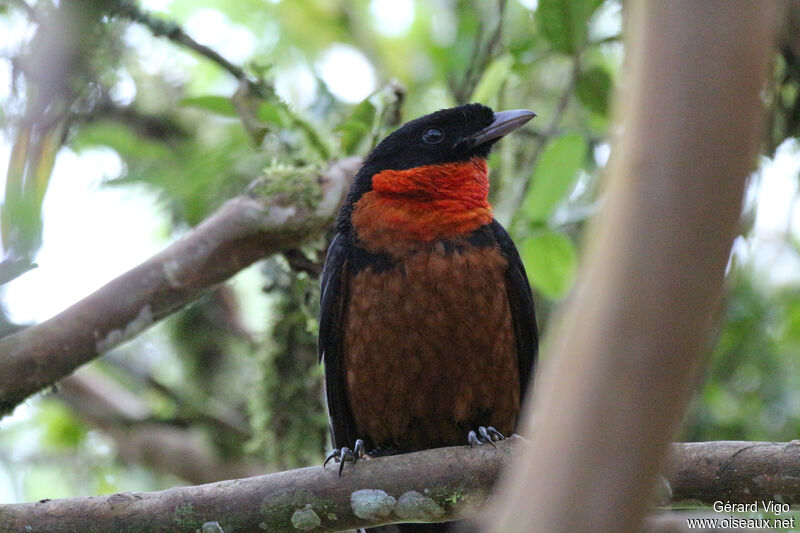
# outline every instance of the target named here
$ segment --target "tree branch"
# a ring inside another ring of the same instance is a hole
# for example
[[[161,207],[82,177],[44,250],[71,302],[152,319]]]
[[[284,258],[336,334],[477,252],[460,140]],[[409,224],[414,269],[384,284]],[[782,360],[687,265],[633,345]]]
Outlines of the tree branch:
[[[786,443],[731,441],[684,443],[672,444],[665,474],[671,484],[673,502],[693,500],[708,504],[719,500],[744,503],[774,500],[793,505],[800,504],[800,439]]]
[[[139,110],[134,104],[122,105],[115,103],[108,94],[103,94],[98,102],[88,112],[73,114],[72,121],[91,123],[101,121],[116,121],[128,127],[139,136],[163,142],[169,142],[187,138],[188,134],[174,117],[170,114],[161,113],[157,114],[152,114]]]
[[[139,463],[161,472],[169,472],[193,484],[207,483],[231,478],[252,476],[264,472],[265,466],[251,459],[220,457],[201,428],[193,427],[182,427],[154,418],[150,409],[142,399],[114,381],[87,368],[61,380],[57,397],[65,402],[79,418],[109,435],[116,445],[117,457],[123,461]]]
[[[336,466],[317,466],[248,478],[148,493],[121,493],[108,496],[82,497],[29,503],[0,505],[0,531],[24,531],[27,525],[35,531],[54,533],[95,530],[122,531],[181,532],[199,528],[207,521],[218,521],[223,530],[241,532],[289,532],[317,527],[321,530],[334,531],[414,520],[427,522],[469,517],[484,503],[499,472],[525,446],[520,438],[514,437],[491,447],[454,447],[368,460],[355,464],[347,464],[342,476],[338,478]],[[800,504],[800,441],[781,443],[720,441],[716,442],[673,444],[668,458],[667,477],[672,487],[673,501],[692,499],[710,503],[718,500],[736,502],[770,501],[779,493],[783,503]]]
[[[135,390],[140,397],[152,393],[166,397],[175,407],[176,415],[160,421],[183,427],[198,423],[211,428],[216,432],[232,433],[243,442],[251,437],[248,419],[234,406],[216,402],[205,402],[201,405],[155,378],[151,372],[144,368],[131,363],[120,357],[104,357],[103,363],[114,369],[114,374],[120,382],[124,383],[128,391]],[[63,395],[63,382],[59,382],[58,397]],[[77,405],[76,410],[81,413],[81,407]]]
[[[90,530],[113,531],[184,532],[198,529],[207,521],[218,521],[224,531],[249,532],[285,532],[311,529],[315,524],[327,532],[404,521],[437,521],[463,517],[487,498],[492,483],[503,465],[510,461],[521,439],[512,438],[493,447],[452,447],[362,461],[356,465],[347,464],[340,478],[337,464],[324,469],[319,465],[291,471],[191,487],[179,487],[153,493],[125,493],[103,496],[64,499],[35,503],[0,505],[0,531],[25,531],[24,526],[31,526],[33,531],[55,533]]]
[[[498,0],[497,7],[497,22],[489,38],[484,40],[484,35],[488,34],[488,30],[485,26],[484,16],[478,16],[478,26],[474,41],[469,63],[466,68],[463,78],[459,82],[454,78],[450,79],[448,84],[455,101],[459,103],[467,103],[469,99],[486,68],[495,55],[501,40],[506,8],[507,0]],[[472,5],[467,9],[473,9]]]
[[[113,10],[116,14],[143,25],[148,28],[154,36],[165,37],[174,42],[182,45],[211,60],[221,66],[238,80],[245,80],[253,92],[261,97],[265,96],[265,89],[262,84],[250,78],[242,68],[232,63],[213,49],[199,43],[187,34],[183,30],[176,22],[160,19],[142,10],[133,2],[126,0],[117,0]]]
[[[650,491],[665,456],[668,440],[676,432],[708,350],[708,342],[723,290],[723,280],[740,215],[746,179],[755,162],[763,108],[761,91],[773,52],[771,48],[777,3],[684,0],[668,2],[633,2],[626,49],[629,53],[620,131],[609,165],[604,208],[588,228],[582,268],[570,299],[549,327],[543,361],[522,425],[532,434],[532,443],[498,488],[497,505],[482,519],[487,531],[509,533],[553,531],[634,532],[640,527]]]
[[[76,368],[144,330],[157,321],[191,303],[205,292],[261,258],[296,246],[321,232],[329,226],[360,163],[359,158],[348,158],[333,165],[321,175],[307,176],[318,181],[322,189],[321,200],[294,199],[291,191],[264,197],[243,195],[231,199],[185,237],[149,260],[112,281],[94,293],[47,321],[0,340],[0,416],[10,413],[24,399],[72,372]]]

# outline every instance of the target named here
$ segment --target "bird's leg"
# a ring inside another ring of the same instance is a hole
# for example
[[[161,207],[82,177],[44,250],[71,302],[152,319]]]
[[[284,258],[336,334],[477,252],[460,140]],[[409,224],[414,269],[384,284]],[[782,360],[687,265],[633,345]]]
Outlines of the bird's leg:
[[[352,462],[354,463],[366,456],[364,449],[365,449],[364,441],[361,439],[357,439],[352,450],[348,447],[334,448],[330,454],[328,455],[323,463],[323,469],[331,459],[340,464],[339,465],[339,476],[341,476],[345,462]]]
[[[470,446],[482,445],[487,443],[493,446],[495,441],[505,440],[505,437],[497,430],[491,426],[486,427],[482,426],[478,426],[477,432],[474,430],[470,430],[468,434],[467,441]]]

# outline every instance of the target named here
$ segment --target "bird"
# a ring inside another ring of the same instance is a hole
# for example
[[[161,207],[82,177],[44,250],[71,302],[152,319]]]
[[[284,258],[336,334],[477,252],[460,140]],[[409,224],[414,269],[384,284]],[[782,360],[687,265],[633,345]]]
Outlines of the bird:
[[[345,464],[363,457],[404,453],[439,447],[493,443],[514,432],[537,358],[538,336],[532,293],[520,255],[507,231],[495,220],[488,200],[489,186],[487,160],[493,145],[502,137],[529,122],[536,114],[525,109],[496,112],[483,104],[472,103],[437,111],[406,123],[384,138],[366,157],[337,215],[321,278],[318,348],[324,371],[326,397],[334,451],[325,459],[339,461],[339,476]],[[396,525],[403,533],[445,531],[446,523]]]

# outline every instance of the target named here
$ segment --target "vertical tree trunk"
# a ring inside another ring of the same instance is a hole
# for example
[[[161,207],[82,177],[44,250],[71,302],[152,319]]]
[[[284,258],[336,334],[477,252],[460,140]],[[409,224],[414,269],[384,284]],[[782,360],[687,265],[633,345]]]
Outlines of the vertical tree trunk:
[[[558,318],[545,345],[543,372],[535,388],[534,410],[528,412],[525,431],[532,439],[522,459],[507,474],[494,507],[485,516],[486,529],[493,532],[632,531],[638,528],[670,438],[674,435],[687,403],[692,382],[704,356],[741,207],[745,178],[753,167],[761,123],[762,103],[759,98],[770,56],[776,2],[672,0],[668,2],[633,2],[628,48],[627,75],[620,104],[622,131],[614,149],[606,183],[604,211],[592,224],[579,283]]]

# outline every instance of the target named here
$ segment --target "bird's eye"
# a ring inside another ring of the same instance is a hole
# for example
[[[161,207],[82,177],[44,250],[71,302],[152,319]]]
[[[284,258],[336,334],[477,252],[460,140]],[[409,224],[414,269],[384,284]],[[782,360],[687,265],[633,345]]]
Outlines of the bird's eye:
[[[430,144],[437,144],[441,142],[444,138],[443,132],[439,129],[435,128],[431,128],[424,133],[422,137],[423,142]]]

